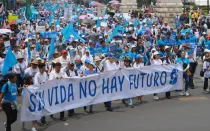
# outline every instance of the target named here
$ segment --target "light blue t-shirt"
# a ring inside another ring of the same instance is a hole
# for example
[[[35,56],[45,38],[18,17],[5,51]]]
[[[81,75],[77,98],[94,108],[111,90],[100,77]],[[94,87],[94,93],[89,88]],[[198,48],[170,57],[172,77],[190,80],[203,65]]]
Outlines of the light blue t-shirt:
[[[17,87],[16,83],[12,83],[9,81],[3,85],[1,92],[5,94],[4,95],[3,100],[12,102],[16,102],[16,98],[17,94],[16,96],[17,91]]]
[[[185,58],[178,58],[176,61],[176,63],[182,63],[183,64],[184,63],[188,65],[189,63],[190,65],[189,59]]]

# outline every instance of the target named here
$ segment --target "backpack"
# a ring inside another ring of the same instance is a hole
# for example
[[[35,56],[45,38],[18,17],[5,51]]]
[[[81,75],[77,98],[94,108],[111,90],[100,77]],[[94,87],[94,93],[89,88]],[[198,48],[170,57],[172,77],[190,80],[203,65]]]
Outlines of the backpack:
[[[0,87],[0,94],[1,92],[3,87],[6,83],[6,87],[5,94],[8,90],[8,86],[9,87],[7,82],[3,84],[1,82],[2,85]]]

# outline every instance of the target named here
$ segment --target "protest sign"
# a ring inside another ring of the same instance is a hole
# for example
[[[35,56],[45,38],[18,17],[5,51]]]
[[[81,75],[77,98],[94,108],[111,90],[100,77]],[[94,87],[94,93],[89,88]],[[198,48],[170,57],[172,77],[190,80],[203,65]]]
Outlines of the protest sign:
[[[36,26],[36,32],[45,32],[45,26]]]
[[[84,106],[116,100],[129,98],[157,93],[167,92],[174,90],[182,90],[183,86],[183,68],[181,64],[174,65],[147,66],[137,69],[131,68],[118,70],[114,70],[98,74],[81,77],[68,78],[62,79],[58,79],[49,81],[43,84],[28,86],[30,87],[25,88],[22,104],[21,113],[21,121],[26,121],[39,120],[43,116],[54,114],[59,112]]]
[[[176,43],[176,33],[177,32],[173,31],[172,30],[171,35],[169,39],[169,46],[174,46]]]
[[[10,22],[14,20],[18,20],[18,16],[14,15],[10,13],[8,16],[8,22]]]

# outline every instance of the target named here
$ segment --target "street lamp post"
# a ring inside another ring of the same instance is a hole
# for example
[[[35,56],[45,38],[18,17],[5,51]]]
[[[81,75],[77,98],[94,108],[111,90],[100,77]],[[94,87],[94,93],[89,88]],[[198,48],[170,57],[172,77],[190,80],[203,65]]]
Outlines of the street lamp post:
[[[184,0],[184,14],[186,11],[186,0]]]
[[[209,15],[209,0],[207,0],[207,12]]]

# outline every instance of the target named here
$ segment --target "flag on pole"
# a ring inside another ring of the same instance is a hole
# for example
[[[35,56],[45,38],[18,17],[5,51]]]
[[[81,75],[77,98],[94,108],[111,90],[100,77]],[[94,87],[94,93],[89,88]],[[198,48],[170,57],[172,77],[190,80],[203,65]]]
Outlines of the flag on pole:
[[[10,69],[11,68],[18,63],[16,58],[12,51],[11,46],[8,50],[8,51],[4,60],[4,62],[1,70],[2,74],[2,75],[6,75],[6,74]]]
[[[25,15],[27,19],[30,19],[32,15],[32,12],[30,6],[31,0],[26,0],[26,8]]]

